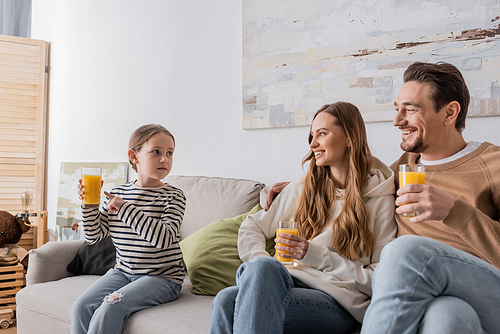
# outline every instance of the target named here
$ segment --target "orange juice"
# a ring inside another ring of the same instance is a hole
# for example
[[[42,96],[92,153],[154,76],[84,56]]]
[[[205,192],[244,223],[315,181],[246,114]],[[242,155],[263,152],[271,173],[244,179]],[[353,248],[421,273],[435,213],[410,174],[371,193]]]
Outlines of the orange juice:
[[[423,172],[400,172],[399,175],[399,186],[402,187],[408,184],[416,183],[421,184],[425,184],[425,173]]]
[[[289,233],[295,235],[297,235],[298,231],[296,228],[278,228],[276,231],[277,235],[279,233]],[[293,259],[289,258],[284,258],[278,255],[278,250],[276,250],[275,258],[284,263],[293,261]],[[277,246],[292,247],[294,247],[286,244],[276,243]],[[279,251],[280,252],[284,254],[292,254],[291,252]]]
[[[84,194],[83,203],[83,207],[98,207],[100,203],[101,183],[101,174],[97,175],[87,174],[83,173],[82,177],[82,181]]]

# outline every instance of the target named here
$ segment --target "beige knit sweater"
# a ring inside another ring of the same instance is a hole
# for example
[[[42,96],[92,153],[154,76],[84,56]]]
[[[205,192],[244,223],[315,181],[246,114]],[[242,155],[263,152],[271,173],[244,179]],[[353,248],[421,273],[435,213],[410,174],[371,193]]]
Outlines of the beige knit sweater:
[[[434,166],[426,166],[426,184],[434,186],[458,198],[458,200],[446,219],[442,221],[426,221],[419,223],[410,223],[407,218],[396,214],[396,219],[398,226],[398,236],[412,234],[432,238],[478,257],[500,269],[500,147],[489,143],[483,143],[478,149],[454,161]],[[399,164],[412,163],[418,163],[420,159],[420,154],[412,153],[404,153],[391,167],[395,173],[396,190],[399,188],[398,182],[399,178],[397,169]]]

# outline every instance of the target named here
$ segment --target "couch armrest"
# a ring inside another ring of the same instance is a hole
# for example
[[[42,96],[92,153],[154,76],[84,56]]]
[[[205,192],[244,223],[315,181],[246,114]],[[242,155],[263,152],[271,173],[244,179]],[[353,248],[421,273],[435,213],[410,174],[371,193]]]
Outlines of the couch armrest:
[[[52,241],[45,244],[37,249],[33,249],[29,251],[29,260],[26,278],[26,286],[41,283],[58,280],[73,275],[65,269],[69,263],[74,259],[83,243],[84,243],[84,240],[76,240],[72,241]]]

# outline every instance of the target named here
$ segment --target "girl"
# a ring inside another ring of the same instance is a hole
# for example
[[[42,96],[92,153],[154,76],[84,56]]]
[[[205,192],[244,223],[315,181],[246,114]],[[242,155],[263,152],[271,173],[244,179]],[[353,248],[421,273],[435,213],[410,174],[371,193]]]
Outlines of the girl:
[[[161,125],[152,124],[141,126],[130,137],[128,155],[130,164],[137,173],[137,179],[105,193],[108,198],[100,212],[97,208],[82,208],[83,222],[86,241],[91,244],[95,243],[110,235],[116,248],[116,265],[96,281],[78,298],[73,307],[71,315],[71,330],[72,334],[83,333],[121,333],[128,318],[139,310],[175,300],[179,295],[185,274],[181,251],[179,247],[180,228],[185,208],[185,197],[182,191],[161,181],[169,174],[172,166],[175,141],[173,135]],[[83,200],[83,187],[80,179],[78,193]]]
[[[292,182],[284,189],[267,212],[263,211],[247,218],[240,227],[238,242],[239,255],[243,262],[237,273],[237,286],[227,288],[219,292],[214,301],[210,333],[349,333],[352,327],[361,320],[370,301],[372,274],[383,247],[396,237],[396,225],[394,219],[394,174],[388,167],[370,154],[363,120],[358,109],[350,103],[338,102],[322,107],[314,116],[309,135],[310,151],[302,163],[310,162],[306,176]],[[265,252],[265,240],[274,237],[279,220],[292,220],[298,223],[298,235],[279,233],[274,241],[288,246],[274,246],[281,257],[293,259],[292,266],[285,266]]]

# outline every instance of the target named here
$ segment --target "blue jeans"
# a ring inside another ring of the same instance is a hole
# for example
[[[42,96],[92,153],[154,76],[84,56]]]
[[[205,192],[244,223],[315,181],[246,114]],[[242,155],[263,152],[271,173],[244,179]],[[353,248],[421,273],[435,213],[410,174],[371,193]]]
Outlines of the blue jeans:
[[[397,238],[383,249],[380,262],[376,267],[373,280],[373,292],[372,301],[363,320],[362,333],[372,334],[435,333],[500,333],[500,270],[492,265],[472,255],[431,239],[417,236],[408,235]]]
[[[107,273],[92,284],[74,303],[71,314],[71,334],[93,333],[120,334],[128,318],[134,313],[140,310],[175,300],[179,296],[182,286],[162,277],[151,275],[130,275],[112,268]]]
[[[286,268],[278,261],[271,257],[258,257],[249,262],[243,263],[238,269],[236,278],[237,286],[229,287],[219,292],[213,301],[212,310],[212,316],[209,333],[289,333],[348,333],[356,321],[334,298],[323,292],[308,287],[301,282],[292,278]]]

